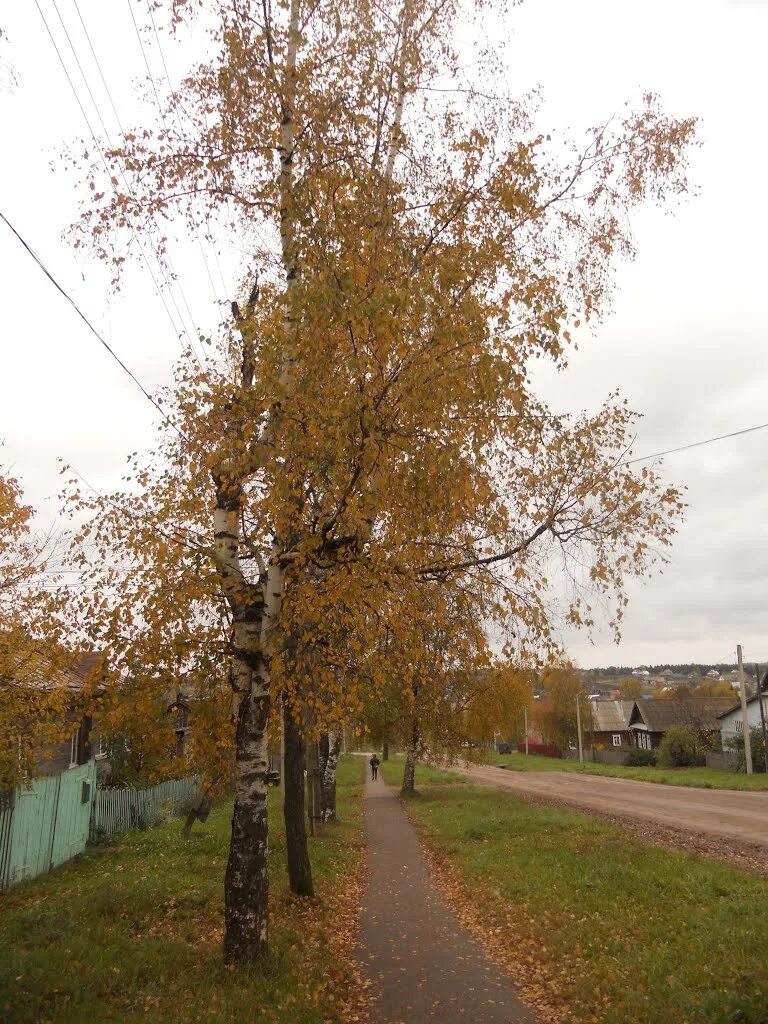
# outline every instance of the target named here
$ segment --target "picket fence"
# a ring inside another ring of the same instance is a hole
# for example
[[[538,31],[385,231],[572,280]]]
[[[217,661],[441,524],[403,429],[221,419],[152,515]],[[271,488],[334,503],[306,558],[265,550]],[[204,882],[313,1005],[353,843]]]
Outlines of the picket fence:
[[[90,838],[94,841],[122,833],[131,829],[150,827],[167,812],[175,812],[190,805],[194,801],[200,780],[194,776],[183,780],[171,780],[143,789],[96,789],[91,819]]]
[[[137,828],[149,827],[166,814],[186,809],[196,798],[199,786],[198,777],[167,781],[145,789],[101,789],[96,786],[96,763],[92,760],[53,777],[37,779],[27,787],[0,794],[0,890],[36,877],[84,852],[88,840],[96,841]]]

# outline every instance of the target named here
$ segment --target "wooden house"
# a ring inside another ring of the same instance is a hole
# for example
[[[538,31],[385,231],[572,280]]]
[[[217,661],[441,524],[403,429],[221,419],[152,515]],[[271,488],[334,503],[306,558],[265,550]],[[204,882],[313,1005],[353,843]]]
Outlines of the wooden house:
[[[690,726],[703,736],[711,739],[714,745],[718,742],[721,726],[719,716],[735,706],[731,697],[709,697],[701,698],[689,697],[640,700],[634,702],[629,718],[629,729],[632,745],[644,749],[656,749],[670,727]]]
[[[635,702],[630,700],[610,699],[590,699],[589,704],[589,712],[582,727],[587,731],[591,747],[621,748],[629,746],[631,735],[629,725],[630,716]]]

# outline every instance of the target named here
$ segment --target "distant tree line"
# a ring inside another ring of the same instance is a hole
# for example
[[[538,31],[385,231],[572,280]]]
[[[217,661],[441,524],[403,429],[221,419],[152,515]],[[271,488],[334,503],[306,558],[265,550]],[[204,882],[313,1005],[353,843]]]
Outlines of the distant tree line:
[[[647,669],[651,675],[658,675],[667,670],[676,675],[685,676],[695,675],[704,676],[713,669],[717,670],[721,675],[735,671],[739,666],[735,663],[713,663],[709,664],[695,663],[685,663],[683,664],[666,664],[635,666],[612,666],[586,670],[586,675],[592,678],[606,678],[629,675],[639,667]],[[754,673],[754,662],[747,662],[744,667],[748,677]],[[758,662],[761,673],[766,669],[766,663]]]

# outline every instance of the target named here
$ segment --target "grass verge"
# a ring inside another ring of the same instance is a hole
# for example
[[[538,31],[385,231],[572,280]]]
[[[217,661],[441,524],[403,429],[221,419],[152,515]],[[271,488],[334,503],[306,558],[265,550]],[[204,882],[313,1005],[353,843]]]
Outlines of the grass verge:
[[[728,772],[701,767],[670,769],[651,767],[635,767],[606,765],[588,762],[581,765],[578,761],[550,758],[532,754],[528,755],[523,754],[499,755],[491,753],[486,763],[504,765],[509,769],[519,771],[563,771],[653,782],[660,784],[717,789],[760,791],[768,791],[768,773],[749,775],[742,773]]]
[[[354,1019],[361,991],[351,953],[363,859],[362,814],[363,767],[358,758],[341,759],[338,775],[339,824],[326,825],[310,847],[318,898],[312,902],[293,898],[287,888],[283,826],[278,791],[270,795],[271,952],[265,963],[248,971],[232,971],[222,964],[223,886],[232,804],[215,807],[205,825],[195,825],[189,838],[181,836],[182,823],[176,819],[161,827],[129,835],[116,846],[90,849],[80,858],[46,876],[0,895],[0,1019],[6,1024],[80,1024],[85,1021],[228,1024],[234,1022],[317,1024]]]
[[[694,855],[664,850],[635,841],[620,829],[575,811],[539,806],[511,794],[480,787],[419,765],[417,771],[418,796],[407,804],[432,856],[436,875],[461,917],[546,1020],[590,1024],[768,1024],[768,884],[752,875]],[[382,766],[385,780],[399,786],[401,767],[390,762]]]

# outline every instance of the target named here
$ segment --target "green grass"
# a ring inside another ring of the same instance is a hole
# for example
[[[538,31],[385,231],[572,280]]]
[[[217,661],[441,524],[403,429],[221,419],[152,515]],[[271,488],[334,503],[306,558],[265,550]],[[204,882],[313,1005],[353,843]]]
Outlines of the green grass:
[[[248,971],[229,971],[222,962],[223,884],[232,804],[215,807],[205,825],[196,824],[189,838],[183,838],[179,819],[155,829],[132,834],[115,846],[89,849],[81,858],[32,883],[25,883],[0,896],[0,1019],[6,1024],[71,1024],[133,1021],[216,1024],[250,1022],[317,1024],[336,1020],[333,989],[340,990],[350,981],[324,938],[335,926],[333,905],[328,898],[358,862],[361,844],[363,767],[357,759],[341,759],[338,780],[339,824],[324,826],[321,837],[310,841],[314,874],[320,898],[309,905],[290,896],[287,886],[282,816],[277,791],[270,796],[271,953],[264,964]]]
[[[768,883],[754,876],[709,859],[641,844],[617,828],[578,812],[539,806],[510,794],[448,779],[443,773],[417,766],[418,797],[407,804],[429,846],[446,855],[470,891],[472,900],[488,929],[502,928],[503,941],[530,955],[546,977],[552,997],[568,1008],[568,1020],[606,1024],[766,1024],[768,1020]],[[382,766],[385,780],[399,786],[401,766],[390,762]]]
[[[768,791],[768,774],[764,773],[750,776],[743,773],[727,772],[703,767],[668,769],[653,767],[626,767],[585,762],[582,766],[578,761],[523,754],[500,755],[491,753],[488,757],[488,764],[504,764],[509,769],[519,771],[564,771],[652,782],[661,784],[718,789]]]

